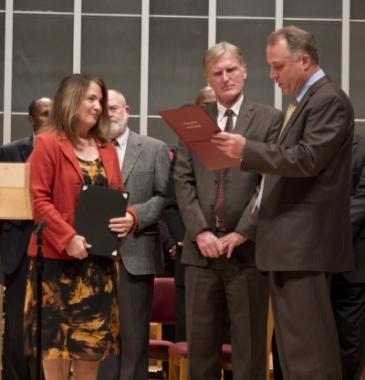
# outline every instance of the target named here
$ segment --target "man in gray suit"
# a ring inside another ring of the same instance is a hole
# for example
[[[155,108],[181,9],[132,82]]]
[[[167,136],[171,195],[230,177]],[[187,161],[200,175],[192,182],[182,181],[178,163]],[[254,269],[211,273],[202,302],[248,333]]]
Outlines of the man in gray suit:
[[[122,93],[109,89],[108,96],[109,113],[111,120],[111,137],[115,142],[122,170],[125,188],[130,194],[130,203],[133,207],[137,216],[137,229],[134,235],[123,238],[120,245],[119,278],[119,293],[121,352],[120,358],[108,360],[102,364],[99,373],[99,379],[128,380],[148,380],[148,359],[149,325],[151,315],[154,275],[163,273],[163,253],[158,232],[158,222],[165,204],[170,161],[166,144],[150,137],[139,135],[128,128],[129,108]]]
[[[351,153],[354,122],[353,110],[347,95],[325,75],[319,66],[318,48],[313,34],[293,26],[288,26],[272,33],[269,37],[266,51],[271,77],[279,85],[284,95],[291,95],[297,106],[284,124],[277,143],[270,144],[254,141],[246,134],[242,136],[220,133],[212,140],[229,156],[241,158],[241,169],[247,173],[259,171],[265,173],[261,202],[256,203],[259,209],[256,237],[256,262],[259,269],[268,272],[278,350],[285,379],[304,380],[342,380],[338,337],[330,297],[330,274],[352,270],[352,241],[350,217],[351,171]]]
[[[178,147],[175,169],[175,180],[177,201],[186,230],[181,261],[186,265],[185,279],[186,289],[187,335],[189,354],[189,380],[217,380],[220,376],[220,354],[223,335],[223,308],[227,306],[231,329],[232,358],[233,376],[235,380],[262,380],[265,376],[266,359],[265,355],[268,296],[267,278],[256,269],[254,255],[255,222],[251,214],[252,205],[251,200],[256,192],[259,179],[259,174],[241,172],[238,167],[219,171],[208,170],[181,142]],[[251,103],[243,94],[243,88],[247,73],[245,62],[239,48],[227,42],[222,42],[208,49],[205,56],[205,72],[208,83],[215,91],[217,102],[206,105],[206,110],[222,130],[227,121],[235,134],[247,134],[255,141],[275,141],[279,131],[282,119],[281,112],[263,105]]]

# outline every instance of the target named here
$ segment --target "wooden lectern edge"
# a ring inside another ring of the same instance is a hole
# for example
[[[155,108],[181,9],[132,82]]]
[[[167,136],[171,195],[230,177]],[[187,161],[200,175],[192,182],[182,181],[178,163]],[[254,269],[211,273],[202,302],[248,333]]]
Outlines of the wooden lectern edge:
[[[0,163],[0,219],[7,220],[17,219],[18,220],[33,220],[32,204],[30,189],[30,163]]]

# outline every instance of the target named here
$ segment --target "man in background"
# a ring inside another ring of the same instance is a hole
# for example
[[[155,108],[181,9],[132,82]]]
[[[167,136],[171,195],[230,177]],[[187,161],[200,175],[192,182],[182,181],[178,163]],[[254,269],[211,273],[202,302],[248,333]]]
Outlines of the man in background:
[[[119,91],[109,90],[108,95],[109,114],[111,119],[111,137],[115,143],[117,149],[125,187],[130,195],[129,201],[136,213],[138,226],[134,236],[129,236],[122,239],[119,250],[120,257],[119,266],[119,285],[118,289],[119,297],[120,317],[121,357],[108,359],[101,364],[99,371],[99,380],[148,380],[148,372],[149,326],[151,315],[154,280],[154,275],[163,273],[163,253],[159,234],[158,223],[165,205],[170,161],[166,144],[156,139],[146,136],[139,135],[128,128],[129,107],[124,97]]]
[[[359,380],[365,363],[364,357],[365,335],[365,138],[355,134],[353,141],[352,148],[352,184],[351,203],[350,203],[353,245],[353,252],[355,264],[354,271],[347,273],[339,273],[332,276],[331,287],[332,300],[339,337],[341,352],[343,380]]]
[[[212,103],[216,101],[216,98],[214,90],[209,86],[203,86],[198,92],[195,100],[195,104],[198,105],[204,106],[210,103]]]
[[[15,220],[6,220],[1,223],[0,240],[0,252],[1,266],[4,273],[4,284],[6,289],[4,306],[5,320],[5,326],[3,346],[2,380],[30,380],[30,373],[29,360],[24,357],[23,348],[23,311],[26,279],[28,271],[29,259],[27,255],[27,248],[33,225],[33,221]],[[0,162],[16,163],[14,162],[25,162],[31,153],[33,145],[34,136],[48,121],[52,106],[52,100],[48,98],[37,98],[29,104],[28,121],[32,127],[33,133],[29,136],[18,140],[12,143],[0,147]]]
[[[237,380],[261,380],[265,378],[266,356],[266,332],[268,301],[268,286],[266,277],[256,269],[254,255],[255,220],[251,216],[252,201],[260,178],[258,174],[240,172],[238,159],[236,168],[212,171],[206,168],[181,142],[178,147],[175,169],[176,198],[186,230],[183,246],[182,261],[185,265],[186,308],[187,318],[187,336],[189,355],[189,380],[216,380],[221,376],[220,356],[224,335],[224,310],[227,306],[231,329],[232,361],[233,378]],[[205,56],[204,65],[207,82],[214,90],[217,101],[206,106],[206,110],[222,130],[229,130],[231,134],[249,134],[252,139],[260,141],[275,141],[279,132],[282,119],[281,112],[270,107],[252,103],[243,94],[244,82],[247,76],[246,66],[241,52],[238,47],[226,42],[222,42],[208,49]]]

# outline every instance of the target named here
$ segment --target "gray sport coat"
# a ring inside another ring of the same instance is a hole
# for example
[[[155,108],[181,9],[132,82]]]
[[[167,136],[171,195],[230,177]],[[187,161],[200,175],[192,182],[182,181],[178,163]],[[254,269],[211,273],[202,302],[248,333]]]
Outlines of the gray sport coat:
[[[170,164],[167,145],[161,141],[147,136],[140,135],[130,130],[127,145],[125,157],[122,167],[122,174],[126,190],[130,192],[130,203],[133,207],[137,215],[138,221],[138,227],[136,233],[132,236],[128,236],[122,239],[119,249],[122,261],[128,272],[134,275],[155,274],[163,273],[163,253],[158,228],[158,222],[165,204],[168,181],[169,166]]]

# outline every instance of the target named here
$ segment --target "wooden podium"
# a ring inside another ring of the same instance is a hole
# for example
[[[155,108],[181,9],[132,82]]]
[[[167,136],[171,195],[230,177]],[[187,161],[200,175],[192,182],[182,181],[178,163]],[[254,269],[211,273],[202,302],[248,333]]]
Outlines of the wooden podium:
[[[0,219],[16,219],[29,220],[33,218],[30,189],[30,167],[29,163],[0,163]]]
[[[5,220],[16,219],[28,220],[33,219],[31,202],[30,187],[30,167],[29,163],[0,163],[0,225],[3,218]],[[2,346],[3,326],[4,322],[2,317],[3,315],[3,287],[0,283],[0,354],[2,358]]]

